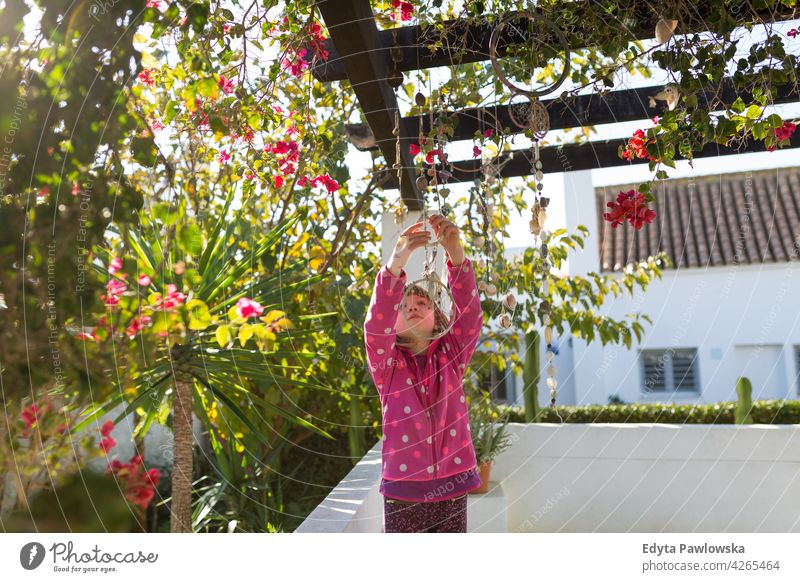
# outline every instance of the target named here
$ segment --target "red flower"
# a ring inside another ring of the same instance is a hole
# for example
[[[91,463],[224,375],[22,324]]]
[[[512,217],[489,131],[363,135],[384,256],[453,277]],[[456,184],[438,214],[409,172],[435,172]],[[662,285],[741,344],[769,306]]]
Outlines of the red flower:
[[[417,144],[410,144],[409,147],[409,151],[410,155],[414,156],[420,153],[420,146]]]
[[[305,58],[307,52],[305,48],[300,48],[295,54],[295,60],[291,60],[285,56],[280,63],[283,70],[288,71],[295,77],[300,77],[305,70],[308,69],[308,63]]]
[[[328,61],[329,54],[325,47],[325,38],[322,33],[320,25],[316,22],[312,22],[309,26],[310,42],[314,55],[324,61]]]
[[[146,287],[150,285],[151,283],[151,279],[148,275],[143,274],[139,276],[138,281],[137,281],[140,286],[144,286]]]
[[[153,86],[154,80],[152,76],[154,70],[147,68],[141,71],[137,76],[140,81],[147,86]]]
[[[798,34],[798,30],[796,28],[792,28],[787,32],[787,36],[791,38],[795,38]]]
[[[162,299],[161,294],[157,294],[156,301],[154,308],[159,308],[167,310],[182,305],[186,297],[185,293],[178,292],[175,284],[167,284],[167,297]]]
[[[153,319],[149,316],[145,315],[140,317],[135,317],[131,323],[126,329],[126,333],[131,339],[136,336],[136,334],[150,324]]]
[[[275,176],[274,175],[273,181],[274,179],[274,186],[277,188],[281,188],[285,183],[285,181],[283,177],[279,175]]]
[[[42,413],[36,405],[32,404],[24,409],[23,410],[20,417],[24,424],[23,436],[27,437],[28,430],[37,422],[39,417]]]
[[[99,448],[107,454],[110,449],[114,447],[118,443],[110,436],[103,439],[99,444]]]
[[[127,286],[125,282],[118,279],[110,279],[107,284],[107,291],[108,295],[102,295],[101,298],[105,300],[105,304],[111,306],[118,305],[119,301],[119,296],[127,290]]]
[[[90,340],[96,341],[99,339],[94,335],[94,331],[90,334],[88,334],[84,332],[80,332],[74,335],[75,339]]]
[[[787,140],[791,138],[797,127],[797,125],[788,121],[784,121],[781,127],[773,130],[774,133],[778,140]]]
[[[219,87],[227,94],[233,93],[234,89],[235,89],[233,81],[231,79],[227,79],[223,76],[220,76],[218,83]]]
[[[325,187],[329,194],[338,191],[339,187],[338,182],[334,179],[327,173],[323,175],[318,175],[317,177],[313,178],[311,182],[313,187],[315,187],[321,184]]]
[[[427,152],[425,159],[428,164],[434,163],[434,158],[436,155],[441,161],[442,157],[442,153],[441,148],[436,148]]]
[[[408,21],[413,18],[414,6],[409,2],[398,0],[393,0],[392,5],[395,10],[398,9],[400,10],[400,17],[401,21]],[[396,14],[392,13],[390,18],[394,19]]]
[[[108,268],[108,272],[111,274],[115,274],[118,270],[122,268],[122,260],[118,257],[114,257],[111,261]]]
[[[158,484],[160,476],[160,471],[154,468],[147,471],[142,471],[142,455],[135,455],[127,464],[115,459],[109,464],[109,471],[124,483],[126,499],[145,510],[155,495],[155,488]]]
[[[659,159],[652,157],[647,151],[646,146],[655,143],[655,140],[647,138],[646,133],[641,129],[639,129],[634,132],[633,136],[620,154],[623,159],[631,161],[635,158],[645,159],[646,158],[651,161],[658,162]]]
[[[603,214],[603,218],[615,228],[627,220],[639,231],[645,222],[649,224],[657,216],[655,212],[647,208],[644,194],[632,189],[626,192],[619,192],[616,202],[611,201],[606,204],[612,211]]]
[[[473,146],[473,157],[478,157],[480,156],[482,152],[480,147],[476,146]]]
[[[236,310],[238,317],[247,318],[262,315],[264,308],[259,303],[253,300],[244,297],[239,299],[236,305]]]
[[[297,181],[297,185],[301,187],[305,187],[306,186],[310,183],[309,179],[305,176],[301,176]]]
[[[492,128],[488,128],[483,131],[483,137],[485,138],[489,138],[493,136],[494,131]]]
[[[80,187],[78,183],[77,182],[73,182],[73,187],[71,192],[74,197],[80,193]]]
[[[101,428],[101,433],[103,437],[108,437],[112,431],[115,426],[114,422],[111,420],[109,420],[105,422]]]
[[[224,149],[220,152],[218,160],[222,164],[226,163],[228,162],[230,158],[230,154]]]

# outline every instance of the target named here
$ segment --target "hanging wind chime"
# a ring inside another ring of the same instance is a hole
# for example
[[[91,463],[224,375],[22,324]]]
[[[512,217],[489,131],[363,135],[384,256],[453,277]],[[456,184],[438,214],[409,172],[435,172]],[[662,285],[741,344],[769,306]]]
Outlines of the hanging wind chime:
[[[551,234],[543,227],[546,221],[549,198],[542,196],[544,172],[544,167],[541,159],[540,142],[549,130],[549,115],[545,106],[539,101],[539,97],[552,92],[564,82],[569,71],[570,54],[569,45],[561,30],[551,21],[533,10],[508,15],[502,18],[495,27],[490,38],[489,49],[490,60],[493,70],[502,83],[512,91],[511,101],[521,96],[522,101],[509,104],[508,111],[512,122],[522,129],[529,131],[531,136],[531,172],[535,189],[529,227],[541,257],[542,276],[541,301],[538,309],[544,330],[544,336],[547,348],[546,355],[546,383],[550,391],[550,407],[555,408],[558,382],[556,376],[557,371],[553,363],[555,354],[552,348],[553,336],[553,328],[551,322],[551,305],[549,301],[549,273],[551,265],[548,259],[548,249],[547,242]],[[560,45],[564,55],[564,66],[560,76],[551,86],[538,90],[522,88],[513,84],[506,76],[499,65],[497,55],[498,44],[504,29],[510,25],[518,26],[520,21],[529,26],[533,23],[539,22],[552,32]]]
[[[435,309],[440,310],[444,317],[443,327],[426,338],[432,340],[443,336],[451,330],[456,320],[455,303],[451,291],[438,274],[435,267],[440,239],[436,239],[424,245],[425,260],[421,277],[406,286],[399,305],[400,314],[409,330],[416,335],[420,335],[406,317],[405,306],[415,287],[423,289],[430,299]],[[423,173],[418,176],[416,184],[422,195],[420,219],[425,230],[428,224],[427,194],[431,193],[431,186],[438,188],[437,172],[434,167],[428,181]],[[393,30],[393,44],[390,53],[394,65],[386,79],[396,92],[402,84],[402,74],[397,69],[397,64],[403,57],[397,44],[396,32]],[[394,168],[397,172],[399,186],[402,182],[403,174],[401,151],[402,146],[399,107],[395,112],[395,124],[392,132],[396,139]],[[401,203],[401,207],[395,211],[395,223],[402,223],[408,209]],[[420,109],[425,106],[426,97],[419,91],[415,98],[415,102]],[[437,188],[435,198],[441,210],[441,192]],[[423,139],[422,120],[420,122],[420,143]]]

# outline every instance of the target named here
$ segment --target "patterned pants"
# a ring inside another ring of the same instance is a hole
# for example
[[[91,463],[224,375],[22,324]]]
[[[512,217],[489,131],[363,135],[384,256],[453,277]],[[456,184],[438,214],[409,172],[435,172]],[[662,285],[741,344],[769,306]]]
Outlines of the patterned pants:
[[[430,502],[403,502],[384,497],[384,533],[467,533],[467,495],[465,494],[454,499]]]

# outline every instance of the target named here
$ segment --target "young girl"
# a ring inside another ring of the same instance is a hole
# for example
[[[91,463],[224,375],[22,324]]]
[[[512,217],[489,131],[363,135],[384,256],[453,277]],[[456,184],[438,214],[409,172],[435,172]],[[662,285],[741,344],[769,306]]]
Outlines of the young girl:
[[[483,315],[473,268],[460,243],[460,231],[452,222],[437,214],[429,216],[429,221],[447,256],[446,264],[448,283],[456,308],[454,325],[448,333],[434,340],[428,339],[446,327],[446,317],[422,288],[413,285],[404,305],[400,304],[407,286],[405,266],[412,251],[430,242],[430,232],[422,229],[421,221],[402,231],[391,259],[378,273],[364,326],[368,366],[380,398],[383,420],[381,492],[384,496],[384,532],[466,532],[467,493],[481,484],[470,432],[468,412],[462,382],[465,369],[475,350],[483,323]],[[399,313],[404,310],[408,324]]]

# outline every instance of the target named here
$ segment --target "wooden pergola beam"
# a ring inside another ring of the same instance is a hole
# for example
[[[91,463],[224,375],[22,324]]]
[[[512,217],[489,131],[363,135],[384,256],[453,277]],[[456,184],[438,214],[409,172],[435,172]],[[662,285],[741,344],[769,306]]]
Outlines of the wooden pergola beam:
[[[550,115],[550,126],[552,130],[644,120],[659,114],[666,107],[662,101],[656,108],[649,108],[648,98],[661,90],[663,86],[649,86],[640,88],[614,91],[603,94],[580,95],[566,99],[559,98],[542,100]],[[512,135],[525,131],[511,121],[507,104],[480,108],[465,109],[451,114],[456,117],[455,131],[450,141],[471,140],[485,128],[507,128]],[[725,79],[720,92],[710,92],[698,95],[699,106],[707,108],[711,111],[719,110],[731,104],[740,96],[747,104],[754,99],[750,92],[736,92],[731,79]],[[421,118],[423,134],[427,135],[430,130],[430,115],[403,117],[404,135],[418,135]],[[773,104],[784,104],[800,101],[800,88],[791,84],[778,87]]]
[[[600,142],[592,142],[581,144],[568,144],[560,146],[544,147],[540,150],[544,174],[636,165],[649,163],[646,159],[624,160],[619,157],[618,148],[627,144],[627,138]],[[531,175],[530,149],[512,151],[500,156],[499,162],[502,167],[499,176],[507,178]],[[763,142],[750,141],[742,147],[726,146],[715,144],[707,144],[701,151],[694,154],[694,159],[723,156],[732,156],[737,154],[766,151]],[[448,179],[448,183],[470,182],[481,177],[481,159],[472,159],[454,162],[448,170],[452,172],[452,177]],[[795,132],[791,139],[789,148],[793,149],[800,148],[800,132]],[[382,186],[387,189],[398,186],[390,179]],[[437,164],[437,169],[442,170],[441,166]]]
[[[445,32],[438,49],[432,51],[427,47],[433,37],[439,39],[439,33],[434,31],[432,27],[406,26],[394,29],[397,35],[397,44],[402,50],[402,59],[398,64],[398,70],[403,72],[489,60],[489,40],[493,26],[488,20],[480,24],[470,24],[465,20],[456,19],[442,22],[440,26]],[[653,38],[655,26],[660,16],[653,7],[639,0],[625,0],[615,15],[609,15],[606,25],[631,41]],[[335,42],[328,41],[327,46],[329,57],[327,61],[313,63],[311,73],[320,81],[325,82],[346,80],[349,76],[340,55],[345,54],[338,51]],[[792,8],[781,5],[773,12],[766,10],[753,10],[747,3],[743,3],[736,22],[759,21],[776,22],[800,18],[800,8]],[[693,4],[691,18],[680,23],[677,34],[684,34],[708,30],[708,19],[719,10],[718,3],[699,0]],[[583,18],[579,16],[570,27],[575,32],[570,35],[573,49],[585,48],[582,42],[586,35],[579,33],[584,25],[588,35],[589,27],[597,25],[588,16]],[[564,13],[556,7],[544,7],[540,11],[562,29],[566,28]],[[393,30],[378,31],[374,46],[388,50],[393,44]],[[321,9],[324,5],[337,4],[336,10],[348,10],[347,2],[333,2],[329,0],[319,4]],[[582,9],[589,13],[592,0],[586,0]],[[498,51],[502,57],[503,45],[499,42]],[[330,12],[334,9],[329,6],[326,11]]]
[[[395,164],[396,138],[393,134],[395,123],[395,112],[399,110],[396,95],[386,80],[390,55],[382,46],[369,0],[328,1],[317,4],[331,37],[329,40],[338,55],[337,62],[351,85],[361,108],[374,136],[377,145],[390,168]],[[403,134],[401,125],[401,146],[400,160],[402,174],[401,195],[406,205],[413,210],[419,209],[422,195],[416,185],[416,169],[407,148],[412,136]],[[392,170],[395,187],[397,189],[397,170]]]

